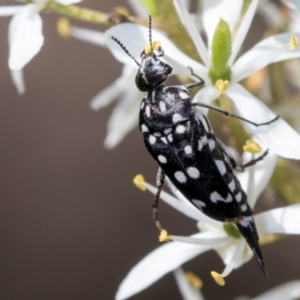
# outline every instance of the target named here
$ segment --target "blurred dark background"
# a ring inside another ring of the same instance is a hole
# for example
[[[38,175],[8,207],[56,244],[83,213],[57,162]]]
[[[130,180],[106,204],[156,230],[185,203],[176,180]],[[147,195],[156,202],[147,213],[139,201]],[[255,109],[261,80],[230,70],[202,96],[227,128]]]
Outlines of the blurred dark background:
[[[154,183],[157,168],[144,147],[143,142],[137,129],[127,136],[124,142],[113,150],[104,149],[103,143],[106,133],[106,125],[113,106],[96,113],[88,107],[91,98],[120,75],[121,66],[106,49],[72,39],[62,40],[56,33],[57,15],[43,13],[45,43],[41,51],[25,68],[26,93],[22,96],[18,95],[12,83],[7,65],[8,50],[7,33],[10,17],[0,17],[0,219],[0,299],[113,299],[120,283],[132,266],[160,244],[157,240],[158,232],[152,221],[152,196],[136,189],[132,183],[133,176],[142,172],[148,181]],[[218,256],[212,251],[201,256],[185,265],[185,270],[192,270],[204,280],[203,292],[206,299],[231,299],[242,294],[254,296],[280,283],[300,277],[299,260],[300,243],[298,237],[291,237],[263,248],[271,279],[265,280],[254,259],[227,278],[226,287],[218,287],[209,276],[211,270],[223,271],[223,265]],[[170,274],[131,299],[181,299],[172,274]],[[166,206],[161,204],[161,219],[170,232],[189,235],[197,231],[195,223]],[[129,5],[124,1],[106,1],[86,0],[80,5],[106,12],[116,5]],[[73,21],[75,25],[102,30],[106,28]],[[14,1],[2,0],[0,5],[14,5]]]

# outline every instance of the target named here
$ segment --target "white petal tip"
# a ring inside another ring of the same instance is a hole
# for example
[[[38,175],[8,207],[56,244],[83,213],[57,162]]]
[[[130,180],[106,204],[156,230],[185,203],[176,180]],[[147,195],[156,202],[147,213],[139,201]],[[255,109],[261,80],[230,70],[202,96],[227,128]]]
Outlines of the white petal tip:
[[[16,88],[19,95],[23,95],[25,92],[25,86],[23,73],[23,69],[19,69],[21,70],[11,70],[11,77],[14,84]]]
[[[110,138],[109,136],[107,137],[106,138],[104,142],[104,145],[106,149],[110,150],[117,146],[120,142],[120,140],[115,140],[114,138]]]
[[[101,108],[97,105],[98,104],[93,101],[92,100],[89,104],[89,106],[92,110],[97,111]]]

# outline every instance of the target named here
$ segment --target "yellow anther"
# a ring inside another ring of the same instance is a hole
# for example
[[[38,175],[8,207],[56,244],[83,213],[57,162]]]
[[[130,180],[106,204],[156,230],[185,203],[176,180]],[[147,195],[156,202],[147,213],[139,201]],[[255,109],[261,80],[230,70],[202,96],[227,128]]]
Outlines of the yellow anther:
[[[215,86],[217,90],[219,95],[223,94],[224,92],[225,91],[226,91],[229,85],[229,81],[228,80],[224,80],[220,79],[215,82]]]
[[[297,47],[299,42],[297,37],[293,35],[292,35],[290,39],[289,46],[289,50],[293,50]]]
[[[159,240],[159,242],[167,242],[171,240],[171,238],[166,230],[164,230],[164,229],[160,231]]]
[[[59,34],[61,37],[66,39],[70,37],[70,24],[69,19],[62,17],[58,19],[57,24],[57,30]]]
[[[245,146],[244,144],[243,149],[246,153],[247,152],[254,154],[261,152],[262,149],[261,149],[260,145],[256,142],[250,139],[248,141],[247,139]]]
[[[161,45],[162,44],[158,41],[154,41],[153,43],[152,41],[152,46],[151,48],[151,44],[147,45],[144,50],[144,52],[146,55],[151,54],[152,50],[154,50],[160,47]]]
[[[222,275],[214,271],[212,271],[211,274],[212,278],[213,277],[215,281],[218,285],[223,286],[225,285],[225,281]]]
[[[133,182],[137,188],[143,191],[146,191],[145,181],[143,176],[139,174],[140,175],[137,175],[134,177]]]
[[[188,271],[187,273],[186,271],[186,276],[189,283],[196,289],[201,289],[203,286],[203,282],[197,275],[190,271]]]

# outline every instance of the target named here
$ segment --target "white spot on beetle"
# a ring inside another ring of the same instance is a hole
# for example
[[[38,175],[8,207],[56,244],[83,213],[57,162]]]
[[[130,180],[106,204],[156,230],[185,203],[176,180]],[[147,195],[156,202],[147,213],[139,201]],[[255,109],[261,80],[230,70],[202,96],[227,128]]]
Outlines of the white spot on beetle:
[[[150,106],[148,106],[150,105],[146,106],[145,112],[147,117],[149,118],[151,115],[150,110]]]
[[[218,201],[224,201],[223,197],[217,192],[215,191],[216,192],[212,192],[210,196],[210,200],[214,203],[216,203]]]
[[[195,179],[199,178],[200,174],[199,170],[197,168],[193,167],[189,167],[188,169],[187,167],[187,172],[190,177],[194,179]]]
[[[226,173],[226,168],[225,163],[221,160],[215,160],[215,163],[221,175],[227,174]]]
[[[174,124],[178,123],[181,119],[182,121],[182,116],[180,114],[176,113],[172,116],[172,120]]]
[[[164,101],[160,101],[159,103],[160,111],[164,113],[165,111],[166,113],[166,103]]]
[[[186,130],[186,126],[182,125],[178,125],[176,128],[176,132],[179,134],[181,134],[185,132]]]
[[[157,137],[161,137],[161,133],[157,132],[153,133],[153,135]]]
[[[168,144],[167,139],[165,137],[161,137],[161,141],[165,144]]]
[[[244,212],[247,211],[247,204],[245,204],[241,206],[241,210]]]
[[[184,148],[185,153],[188,155],[192,154],[192,147],[190,145],[186,145]]]
[[[182,171],[178,171],[174,173],[174,175],[176,179],[179,183],[184,183],[188,180],[187,179],[183,172]]]
[[[228,193],[225,203],[226,201],[228,203],[233,201],[233,199],[230,193]]]
[[[168,128],[164,130],[164,132],[167,136],[170,132],[171,134],[172,129],[173,128]]]
[[[142,133],[147,132],[149,132],[148,127],[144,124],[142,124],[141,127],[141,131]]]
[[[240,191],[236,196],[235,194],[235,198],[239,203],[242,199],[242,194]]]
[[[158,160],[162,163],[164,164],[168,162],[167,161],[166,157],[162,155],[158,155]]]
[[[206,207],[206,205],[203,201],[196,199],[192,199],[191,201],[200,209],[203,209],[201,208]]]
[[[232,181],[228,184],[228,186],[232,193],[235,189],[236,187],[236,185],[233,177]]]
[[[199,139],[198,144],[198,150],[201,151],[203,147],[203,146],[207,144],[207,136],[205,135],[200,138],[202,139]]]
[[[157,138],[153,135],[150,135],[149,138],[149,142],[151,145],[155,144]]]
[[[213,139],[209,139],[208,143],[209,145],[210,150],[213,151],[215,147],[215,140]]]
[[[244,227],[249,227],[252,222],[252,217],[245,217],[238,223]]]
[[[183,99],[188,99],[189,98],[189,94],[187,92],[181,91],[179,93],[180,98]]]
[[[223,198],[219,193],[215,191],[216,192],[212,192],[210,196],[210,200],[215,203],[218,201],[224,202],[227,203],[234,201],[233,200],[232,196],[229,194],[228,194],[226,199]]]
[[[170,143],[173,142],[173,135],[171,134],[170,133],[167,137]]]

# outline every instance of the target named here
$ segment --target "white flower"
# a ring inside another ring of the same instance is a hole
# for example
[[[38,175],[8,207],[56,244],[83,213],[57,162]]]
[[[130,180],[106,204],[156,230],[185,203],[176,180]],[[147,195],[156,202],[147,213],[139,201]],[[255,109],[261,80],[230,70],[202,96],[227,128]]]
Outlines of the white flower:
[[[275,35],[261,41],[237,59],[236,58],[250,26],[259,0],[253,0],[250,5],[236,33],[231,35],[234,36],[231,48],[231,53],[228,63],[231,73],[229,86],[224,92],[233,102],[238,114],[242,117],[257,123],[263,123],[273,119],[276,115],[264,104],[258,99],[249,93],[239,82],[271,63],[293,58],[300,57],[300,52],[298,48],[293,51],[289,50],[290,33]],[[181,1],[174,1],[175,7],[182,22],[193,41],[204,64],[197,62],[189,58],[179,50],[160,32],[153,30],[153,40],[160,40],[165,53],[164,58],[173,66],[175,74],[191,75],[188,67],[192,67],[195,73],[205,80],[206,86],[200,90],[194,98],[193,102],[209,103],[218,97],[218,92],[210,78],[209,74],[211,62],[211,43],[217,24],[221,18],[227,22],[231,31],[236,29],[242,2],[238,0],[232,0],[204,1],[202,19],[208,42],[208,48],[204,43],[196,27]],[[244,122],[246,129],[263,144],[278,155],[289,158],[300,159],[300,135],[283,120],[279,120],[270,125],[257,127]],[[115,42],[111,40],[111,36],[117,37],[137,60],[143,46],[148,44],[148,28],[131,24],[120,24],[106,31],[107,44],[114,56],[121,62],[137,67],[134,62]],[[300,38],[300,34],[295,34],[296,38]]]
[[[183,299],[186,300],[204,300],[204,298],[199,288],[194,287],[188,280],[188,276],[184,272],[182,268],[176,268],[178,269],[174,270],[174,275],[180,292]]]
[[[135,266],[131,270],[121,284],[116,295],[117,300],[125,299],[141,291],[149,286],[166,274],[175,270],[186,262],[203,253],[209,250],[215,250],[219,255],[225,264],[225,268],[222,274],[214,273],[215,279],[221,285],[223,280],[232,270],[241,266],[251,258],[253,254],[243,238],[235,238],[229,235],[224,229],[223,223],[213,220],[206,216],[197,209],[187,200],[183,196],[180,192],[170,185],[173,193],[176,197],[162,191],[161,196],[162,200],[189,217],[197,221],[201,232],[188,237],[184,237],[171,235],[173,241],[163,245],[153,251],[144,258]],[[299,222],[300,204],[296,204],[288,207],[274,209],[255,215],[254,218],[259,235],[276,234],[300,234],[300,224]],[[270,152],[264,160],[249,168],[243,173],[237,175],[243,189],[247,191],[249,205],[253,207],[259,195],[264,189],[268,183],[276,162],[276,155]],[[145,182],[140,183],[155,195],[157,188]]]
[[[138,90],[134,82],[137,71],[135,65],[134,67],[130,64],[124,64],[121,76],[110,85],[96,95],[91,101],[90,105],[93,110],[98,110],[110,104],[114,101],[118,99],[118,103],[114,109],[108,123],[108,132],[105,141],[105,146],[108,148],[113,148],[122,141],[126,134],[136,127],[138,119],[139,106],[144,94]],[[102,47],[106,47],[106,41],[104,33],[87,29],[79,28],[74,26],[70,26],[69,31],[69,35],[76,38]]]
[[[273,288],[256,297],[252,298],[248,297],[239,297],[236,299],[269,300],[294,300],[300,296],[300,280],[294,280],[280,285]],[[182,269],[183,268],[179,268],[174,271],[175,278],[179,289],[183,299],[186,300],[205,300],[200,290],[194,287],[188,280],[188,278]]]
[[[283,300],[281,299],[289,300],[293,300],[299,298],[300,294],[300,282],[299,280],[295,280],[280,285],[254,298],[251,299],[254,300]]]
[[[42,20],[39,14],[39,12],[43,10],[49,1],[50,0],[36,0],[20,6],[0,6],[0,16],[7,16],[11,15],[13,16],[10,22],[8,34],[9,54],[8,64],[11,71],[12,79],[19,93],[21,94],[25,92],[25,86],[23,76],[23,68],[40,50],[44,42],[44,37],[42,33]],[[67,5],[80,2],[82,0],[56,0],[59,4]]]

